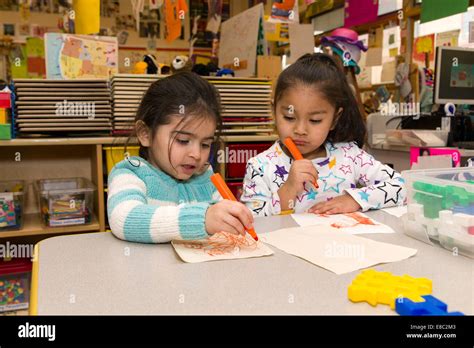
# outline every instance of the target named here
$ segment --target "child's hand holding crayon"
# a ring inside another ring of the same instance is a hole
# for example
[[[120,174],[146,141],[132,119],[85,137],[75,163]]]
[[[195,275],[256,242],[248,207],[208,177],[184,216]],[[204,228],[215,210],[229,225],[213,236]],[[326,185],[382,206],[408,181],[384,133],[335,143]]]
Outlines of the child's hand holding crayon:
[[[286,185],[289,192],[297,196],[305,190],[304,186],[305,182],[311,183],[315,186],[318,179],[318,173],[312,161],[304,159],[292,162],[287,180],[284,186]]]
[[[225,199],[213,205],[208,208],[205,219],[205,227],[208,233],[212,235],[212,234],[223,231],[229,233],[245,235],[247,229],[253,228],[253,217],[249,209],[243,204],[238,202]]]

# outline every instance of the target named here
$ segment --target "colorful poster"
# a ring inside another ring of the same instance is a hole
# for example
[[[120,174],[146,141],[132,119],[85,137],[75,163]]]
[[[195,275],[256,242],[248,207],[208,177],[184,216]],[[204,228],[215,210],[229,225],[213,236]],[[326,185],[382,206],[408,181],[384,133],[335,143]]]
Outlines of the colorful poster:
[[[265,38],[267,41],[288,42],[289,42],[289,37],[288,24],[278,23],[273,23],[268,21],[269,16],[265,16],[264,28],[265,32]]]
[[[28,77],[34,77],[45,78],[46,74],[45,56],[44,39],[34,37],[30,37],[26,39],[27,66],[28,72]]]
[[[26,49],[25,45],[21,45],[17,44],[10,52],[10,62],[11,74],[13,79],[17,78],[28,78],[27,62],[26,55]]]
[[[394,27],[388,28],[383,30],[383,51],[382,55],[383,59],[383,62],[387,62],[395,59],[395,57],[399,54],[400,42],[400,29],[399,25]]]
[[[434,68],[435,46],[435,34],[423,36],[421,37],[415,38],[413,46],[413,63],[417,64],[421,67],[426,67],[426,54],[428,54],[429,64],[429,68]]]
[[[108,37],[50,33],[45,34],[45,35],[46,61],[46,70],[48,79],[77,79],[108,78],[112,75],[118,73],[118,43],[116,37]]]
[[[441,148],[419,147],[410,147],[410,166],[413,166],[413,164],[418,163],[419,157],[430,156],[441,156],[450,155],[452,158],[452,167],[459,167],[461,162],[461,154],[458,149],[450,148]]]
[[[273,2],[270,16],[269,21],[275,23],[299,23],[299,19],[298,0],[273,0]]]
[[[436,34],[436,47],[440,46],[453,47],[458,47],[458,40],[460,32],[460,30],[452,30],[454,31],[450,31]]]

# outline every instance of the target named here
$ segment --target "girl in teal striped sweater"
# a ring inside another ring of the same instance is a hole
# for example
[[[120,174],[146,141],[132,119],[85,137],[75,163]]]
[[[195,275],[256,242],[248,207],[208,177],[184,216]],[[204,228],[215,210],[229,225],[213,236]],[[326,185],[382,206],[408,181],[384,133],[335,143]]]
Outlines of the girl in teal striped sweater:
[[[168,242],[174,239],[200,239],[221,231],[245,235],[245,228],[253,228],[253,218],[251,212],[241,203],[222,199],[210,180],[212,172],[208,162],[211,146],[215,138],[215,131],[221,127],[220,105],[218,93],[212,85],[194,73],[179,73],[153,83],[145,94],[138,109],[135,124],[135,132],[140,144],[139,157],[133,156],[118,163],[108,177],[108,217],[112,233],[119,238],[130,241],[148,243],[159,243]]]

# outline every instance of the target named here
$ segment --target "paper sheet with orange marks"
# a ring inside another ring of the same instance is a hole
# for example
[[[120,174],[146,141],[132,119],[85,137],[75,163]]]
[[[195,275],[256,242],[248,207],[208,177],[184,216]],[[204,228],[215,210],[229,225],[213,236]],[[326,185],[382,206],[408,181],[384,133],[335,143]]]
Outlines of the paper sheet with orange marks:
[[[335,214],[330,215],[324,214],[315,214],[311,213],[291,214],[292,217],[298,225],[303,226],[321,225],[330,226],[341,230],[351,234],[389,233],[395,233],[393,229],[386,225],[378,222],[375,220],[360,212],[353,212],[355,213]]]
[[[223,232],[219,232],[206,239],[189,241],[185,240],[175,240],[171,242],[176,252],[183,261],[190,263],[196,263],[208,261],[236,259],[258,257],[272,255],[273,251],[261,242],[256,242],[248,233],[244,236]]]
[[[416,249],[409,248],[388,243],[384,243],[345,233],[343,229],[339,229],[325,225],[317,225],[313,226],[288,228],[261,234],[262,240],[271,245],[287,253],[298,257],[337,274],[342,274],[373,266],[379,264],[400,261],[413,256],[417,253]]]

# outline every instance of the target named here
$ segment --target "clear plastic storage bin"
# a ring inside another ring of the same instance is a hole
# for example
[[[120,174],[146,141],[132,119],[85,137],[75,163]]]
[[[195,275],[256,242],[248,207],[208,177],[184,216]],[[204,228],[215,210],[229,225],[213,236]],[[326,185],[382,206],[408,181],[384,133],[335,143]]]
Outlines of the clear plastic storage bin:
[[[470,167],[406,171],[401,174],[405,177],[408,193],[408,211],[403,218],[405,233],[413,237],[431,243],[439,243],[444,247],[454,252],[474,258],[474,168]]]
[[[4,231],[17,230],[22,228],[23,224],[24,198],[25,195],[24,190],[25,186],[23,181],[0,181],[0,232]]]
[[[29,306],[29,300],[30,284],[32,265],[31,260],[27,258],[19,258],[8,261],[0,260],[0,312],[11,311],[23,309],[27,309]]]
[[[35,182],[35,189],[38,195],[39,207],[42,221],[44,225],[49,227],[86,224],[91,223],[93,215],[95,184],[84,178],[70,178],[68,179],[55,179],[39,180]]]

